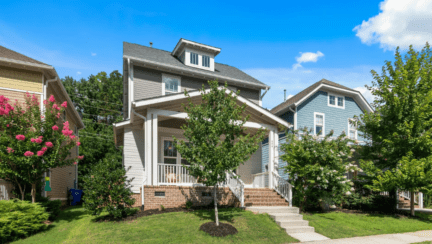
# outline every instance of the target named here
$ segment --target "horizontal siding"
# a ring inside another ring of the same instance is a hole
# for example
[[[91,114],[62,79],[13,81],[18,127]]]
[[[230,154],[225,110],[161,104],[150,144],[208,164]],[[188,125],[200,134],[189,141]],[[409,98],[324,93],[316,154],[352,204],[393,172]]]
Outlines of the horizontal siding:
[[[286,143],[286,138],[282,135],[280,135],[279,142],[279,160],[278,165],[279,163],[278,172],[278,173],[282,178],[287,179],[288,179],[288,174],[283,171],[285,171],[283,167],[284,167],[288,164],[286,162],[282,161],[281,156],[283,154],[280,148],[283,143]],[[266,172],[267,171],[265,167],[269,162],[269,146],[268,142],[262,144],[262,168],[261,166],[262,172]]]
[[[262,157],[261,153],[261,148],[259,148],[255,153],[251,155],[250,159],[243,164],[240,164],[237,171],[240,177],[245,184],[252,184],[253,182],[253,177],[252,175],[256,174],[261,173],[261,159]]]
[[[240,90],[240,96],[244,97],[244,98],[248,99],[256,104],[260,105],[259,104],[260,90],[255,90],[244,88],[238,88],[236,89]]]
[[[43,92],[42,83],[42,72],[38,72],[18,69],[0,66],[0,87],[22,90],[27,91],[39,92]]]
[[[134,100],[139,100],[158,96],[162,96],[162,73],[158,71],[153,70],[140,67],[134,66],[134,87],[133,85],[134,93]]]
[[[126,169],[130,168],[126,175],[128,179],[134,178],[131,183],[132,187],[132,191],[135,193],[139,193],[140,191],[141,184],[143,180],[144,170],[144,137],[143,130],[139,130],[135,129],[133,130],[129,128],[125,128],[124,137],[124,156],[123,160],[125,168]]]

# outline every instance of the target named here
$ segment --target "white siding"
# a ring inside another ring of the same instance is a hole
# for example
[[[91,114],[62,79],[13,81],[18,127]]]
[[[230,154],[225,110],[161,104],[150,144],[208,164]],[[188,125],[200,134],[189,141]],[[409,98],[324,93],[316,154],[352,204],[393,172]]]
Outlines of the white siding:
[[[131,167],[126,175],[128,179],[134,178],[131,183],[132,187],[132,191],[135,193],[140,193],[140,188],[143,180],[144,170],[144,135],[143,130],[135,129],[125,128],[124,133],[124,165],[126,170]]]
[[[253,174],[261,173],[262,155],[261,144],[260,147],[255,153],[251,155],[250,159],[243,164],[240,164],[240,165],[237,171],[239,176],[245,184],[252,184],[253,182]]]

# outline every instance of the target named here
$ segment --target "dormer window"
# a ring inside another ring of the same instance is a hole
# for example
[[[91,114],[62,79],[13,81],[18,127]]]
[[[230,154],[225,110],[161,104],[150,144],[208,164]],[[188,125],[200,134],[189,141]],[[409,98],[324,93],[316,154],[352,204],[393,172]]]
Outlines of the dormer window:
[[[163,95],[166,95],[180,92],[181,91],[180,86],[181,79],[180,77],[164,74],[162,76],[163,83],[162,81],[162,87]]]
[[[345,97],[341,95],[338,95],[329,93],[328,96],[328,106],[339,108],[345,109]]]
[[[199,63],[198,54],[193,52],[190,52],[190,62],[191,64],[198,65]]]
[[[202,65],[205,67],[210,67],[210,57],[205,55],[203,55],[202,58]]]

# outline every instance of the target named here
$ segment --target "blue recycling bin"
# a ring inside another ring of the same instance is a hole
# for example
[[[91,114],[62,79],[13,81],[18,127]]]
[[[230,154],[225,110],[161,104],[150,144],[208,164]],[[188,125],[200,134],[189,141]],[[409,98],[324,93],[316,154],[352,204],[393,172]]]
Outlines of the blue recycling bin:
[[[81,201],[82,194],[82,190],[75,189],[71,189],[68,191],[70,191],[72,199],[71,205],[74,206]]]

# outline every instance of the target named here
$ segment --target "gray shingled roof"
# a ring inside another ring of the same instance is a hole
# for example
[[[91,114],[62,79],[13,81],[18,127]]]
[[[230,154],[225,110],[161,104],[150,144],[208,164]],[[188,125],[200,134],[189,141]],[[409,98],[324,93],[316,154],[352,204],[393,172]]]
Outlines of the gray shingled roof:
[[[0,46],[0,58],[5,58],[20,61],[32,63],[37,64],[48,65],[24,55],[9,49],[2,46]]]
[[[270,111],[274,114],[275,114],[299,101],[304,97],[307,95],[320,85],[324,84],[332,86],[339,88],[346,89],[352,91],[359,92],[357,91],[339,84],[325,79],[322,79],[303,90],[292,97],[283,102],[272,109]]]
[[[243,82],[263,87],[269,87],[269,86],[245,73],[237,68],[228,65],[217,63],[215,61],[215,70],[214,72],[196,68],[187,66],[175,57],[171,55],[171,52],[159,49],[143,46],[142,45],[125,42],[123,44],[123,55],[137,58],[147,60],[152,62],[156,62],[180,68],[186,71],[205,73],[206,75],[213,76],[222,76],[234,79],[245,81]]]

